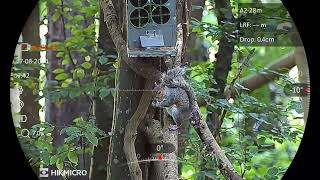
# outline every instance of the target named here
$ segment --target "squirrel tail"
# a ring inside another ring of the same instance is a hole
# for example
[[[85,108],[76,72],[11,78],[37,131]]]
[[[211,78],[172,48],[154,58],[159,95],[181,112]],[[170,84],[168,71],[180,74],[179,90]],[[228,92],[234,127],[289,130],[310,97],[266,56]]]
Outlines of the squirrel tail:
[[[167,72],[162,74],[162,78],[161,79],[163,84],[171,86],[170,85],[174,82],[172,81],[177,81],[179,79],[183,78],[184,74],[185,76],[186,71],[186,67],[181,66],[177,66],[179,67],[176,67],[167,71]]]

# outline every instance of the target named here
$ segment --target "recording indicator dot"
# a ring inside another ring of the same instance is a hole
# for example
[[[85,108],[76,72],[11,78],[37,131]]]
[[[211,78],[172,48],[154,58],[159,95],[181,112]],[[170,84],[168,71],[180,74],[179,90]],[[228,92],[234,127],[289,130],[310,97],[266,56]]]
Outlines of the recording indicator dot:
[[[162,154],[158,154],[157,157],[158,160],[163,160],[163,155]]]

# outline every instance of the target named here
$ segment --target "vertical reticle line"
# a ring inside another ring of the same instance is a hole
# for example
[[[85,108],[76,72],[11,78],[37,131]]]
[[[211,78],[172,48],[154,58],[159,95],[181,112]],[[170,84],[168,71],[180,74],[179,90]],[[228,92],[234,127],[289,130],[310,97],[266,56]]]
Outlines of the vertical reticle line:
[[[144,9],[140,9],[141,13],[140,11],[141,26],[145,26],[148,22],[149,24],[149,13]]]
[[[144,7],[144,8],[149,14],[149,16],[152,12],[152,8],[153,6],[151,4]]]
[[[141,27],[141,11],[140,10],[142,9],[138,8],[138,26]],[[140,0],[137,1],[140,2]]]
[[[162,10],[162,6],[159,6],[159,7],[160,21],[162,25],[163,23],[163,17]],[[161,0],[160,1],[161,3]]]
[[[142,26],[141,21],[141,9],[140,8],[142,4],[141,5],[141,0],[138,0],[138,8],[139,6],[138,11],[138,23],[140,28]]]

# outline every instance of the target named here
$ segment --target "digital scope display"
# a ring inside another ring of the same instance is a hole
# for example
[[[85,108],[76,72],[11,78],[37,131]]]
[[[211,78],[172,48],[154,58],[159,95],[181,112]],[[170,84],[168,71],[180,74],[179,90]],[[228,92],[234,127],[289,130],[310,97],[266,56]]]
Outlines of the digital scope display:
[[[17,136],[27,161],[39,179],[60,180],[68,179],[73,180],[163,180],[246,179],[263,179],[270,180],[281,179],[290,165],[299,147],[308,117],[311,90],[307,57],[295,23],[280,0],[203,0],[181,3],[174,0],[141,0],[119,1],[77,0],[45,0],[39,2],[30,15],[21,33],[14,56],[10,82],[11,113]]]

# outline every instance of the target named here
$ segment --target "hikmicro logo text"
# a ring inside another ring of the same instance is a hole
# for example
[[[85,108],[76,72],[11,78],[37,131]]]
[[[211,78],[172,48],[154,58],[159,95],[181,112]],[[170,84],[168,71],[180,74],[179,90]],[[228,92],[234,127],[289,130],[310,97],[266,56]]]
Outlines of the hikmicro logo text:
[[[56,176],[62,176],[66,177],[75,176],[85,176],[87,175],[87,171],[85,170],[49,170],[49,168],[40,168],[39,173],[39,177],[43,177]]]

